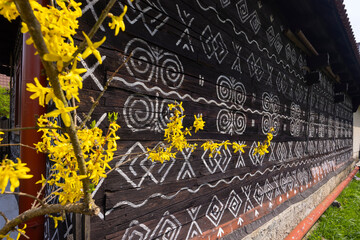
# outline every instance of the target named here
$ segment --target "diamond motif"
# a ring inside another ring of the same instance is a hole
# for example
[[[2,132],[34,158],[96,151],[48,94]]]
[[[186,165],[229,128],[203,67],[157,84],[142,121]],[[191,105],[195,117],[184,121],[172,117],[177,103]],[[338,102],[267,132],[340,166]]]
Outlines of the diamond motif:
[[[247,20],[249,16],[249,12],[247,6],[247,4],[245,0],[240,0],[236,5],[236,6],[238,13],[239,16],[242,23],[243,23]]]
[[[218,200],[217,196],[215,195],[212,199],[212,200],[206,212],[206,217],[210,220],[212,224],[216,227],[218,226],[221,219],[223,215],[224,211],[224,206],[222,202]]]
[[[256,11],[255,10],[252,14],[251,18],[250,16],[250,21],[249,21],[253,31],[254,31],[255,34],[257,34],[261,26],[261,24],[258,16]]]
[[[242,203],[242,201],[238,194],[233,190],[232,190],[228,198],[226,205],[229,210],[235,218],[238,216],[238,213],[241,207]]]

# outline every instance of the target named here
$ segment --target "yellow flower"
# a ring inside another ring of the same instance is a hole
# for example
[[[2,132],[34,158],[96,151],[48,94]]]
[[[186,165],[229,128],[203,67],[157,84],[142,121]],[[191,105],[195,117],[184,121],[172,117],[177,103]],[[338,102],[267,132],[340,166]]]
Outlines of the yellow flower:
[[[27,226],[25,223],[23,228],[19,228],[17,229],[18,233],[16,240],[18,240],[20,238],[21,234],[25,234],[25,230]]]
[[[1,0],[0,3],[0,14],[2,15],[10,21],[16,19],[19,15],[17,9],[13,0]]]
[[[82,55],[83,60],[84,59],[87,58],[90,54],[94,54],[94,55],[97,59],[100,64],[102,64],[102,61],[100,53],[97,49],[106,39],[106,37],[102,37],[104,38],[100,41],[95,43],[92,43],[88,36],[83,32],[82,32],[87,42],[88,47],[87,47]]]
[[[71,118],[69,114],[69,113],[79,107],[77,106],[75,107],[63,107],[55,110],[49,113],[45,114],[45,117],[58,117],[56,116],[61,115],[61,118],[67,128],[68,127],[71,125]]]
[[[31,83],[27,83],[27,88],[26,90],[30,92],[34,92],[35,93],[31,95],[30,98],[33,99],[39,98],[39,105],[43,106],[44,107],[45,100],[45,96],[49,93],[50,89],[42,86],[39,81],[38,78],[34,77],[35,85]]]
[[[1,193],[4,193],[5,190],[9,180],[10,180],[11,187],[10,185],[10,191],[13,192],[19,185],[20,184],[19,179],[28,179],[33,177],[33,175],[29,175],[26,173],[30,171],[30,170],[27,166],[26,168],[26,163],[21,163],[21,160],[18,158],[16,163],[9,159],[5,159],[1,162],[0,167],[0,185]]]
[[[57,217],[50,215],[48,216],[54,220],[54,222],[55,226],[53,227],[57,228],[58,224],[58,221],[64,221],[63,217],[61,216]]]
[[[41,176],[41,180],[38,181],[34,184],[40,184],[41,183],[43,187],[46,183],[47,181],[46,177],[45,179],[42,173]]]
[[[127,7],[125,4],[123,12],[120,16],[117,17],[110,13],[109,16],[111,17],[112,21],[109,25],[110,29],[115,29],[115,36],[117,36],[119,32],[120,27],[122,31],[125,31],[125,25],[123,19],[124,16],[127,11]]]
[[[0,137],[0,144],[2,142],[3,138]],[[0,135],[3,135],[4,133],[5,132],[1,132],[0,130]]]
[[[195,128],[195,134],[200,128],[200,130],[204,130],[203,129],[205,125],[205,121],[203,121],[202,116],[201,114],[200,117],[197,117],[195,114],[194,116],[195,120],[193,124],[193,125]]]
[[[241,145],[236,142],[233,142],[233,146],[232,144],[234,151],[235,154],[236,152],[241,151],[243,153],[245,153],[244,149],[242,148],[244,148],[248,145],[242,144]]]
[[[57,68],[59,72],[61,72],[63,68],[63,63],[66,62],[67,62],[73,59],[73,56],[71,55],[65,55],[65,56],[55,53],[46,53],[48,54],[44,54],[43,58],[45,61],[56,62],[57,62]],[[48,43],[47,45],[49,45]]]

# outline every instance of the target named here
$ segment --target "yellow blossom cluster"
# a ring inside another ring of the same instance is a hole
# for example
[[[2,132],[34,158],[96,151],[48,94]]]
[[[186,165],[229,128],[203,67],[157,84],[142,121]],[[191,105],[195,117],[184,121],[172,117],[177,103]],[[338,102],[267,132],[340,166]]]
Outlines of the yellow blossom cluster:
[[[30,2],[32,8],[35,16],[40,24],[43,37],[49,52],[43,56],[44,61],[56,62],[58,72],[58,79],[68,101],[73,98],[79,101],[78,92],[82,87],[82,79],[80,75],[86,71],[86,69],[77,69],[77,60],[74,55],[78,48],[75,44],[73,38],[78,28],[78,19],[82,14],[80,4],[73,0],[67,0],[65,1],[57,1],[57,7],[53,6],[43,6],[34,0]],[[39,98],[39,105],[43,106],[53,100],[57,109],[47,116],[49,117],[56,117],[60,115],[65,125],[69,127],[71,122],[69,113],[75,109],[74,107],[69,107],[54,95],[54,89],[50,86],[43,86],[36,77],[34,80],[35,84],[31,83],[27,84],[27,90],[34,93],[29,98],[34,99]],[[25,33],[29,31],[28,26],[23,21],[21,32]],[[73,61],[71,69],[64,69],[64,63]],[[32,44],[34,40],[30,37],[25,43]]]
[[[209,157],[213,157],[215,153],[216,153],[220,154],[220,150],[222,146],[223,147],[227,150],[228,146],[232,146],[233,150],[234,148],[234,153],[240,151],[243,153],[245,152],[244,149],[247,146],[243,144],[239,144],[238,142],[234,142],[232,143],[228,140],[220,142],[216,142],[211,140],[210,141],[206,141],[201,147],[205,150],[203,151],[208,151],[209,149]]]
[[[265,139],[263,143],[258,142],[258,146],[254,148],[253,155],[259,154],[260,156],[266,154],[264,153],[269,153],[268,149],[271,143],[272,138],[273,140],[273,134],[271,133],[275,131],[274,128],[271,128],[269,132],[268,131],[267,136],[266,141]]]
[[[176,157],[176,153],[183,150],[185,148],[192,148],[192,152],[195,148],[196,150],[197,144],[190,144],[186,138],[187,135],[191,136],[191,132],[195,127],[195,133],[199,130],[203,130],[205,123],[202,118],[202,116],[196,116],[192,126],[184,128],[183,123],[183,119],[186,115],[183,115],[184,109],[182,105],[182,102],[178,103],[176,102],[168,105],[170,111],[172,111],[172,115],[169,120],[165,129],[164,136],[165,140],[169,145],[165,147],[156,147],[153,149],[148,149],[148,158],[154,161],[158,161],[162,163]]]
[[[117,147],[116,141],[120,138],[116,135],[116,131],[121,127],[114,121],[110,122],[106,135],[100,128],[86,128],[78,130],[78,137],[80,141],[83,156],[85,160],[87,171],[86,175],[79,175],[78,171],[79,167],[70,138],[67,134],[59,133],[55,128],[59,127],[56,121],[50,121],[44,117],[40,117],[39,122],[40,131],[43,133],[42,137],[42,141],[35,145],[37,150],[47,154],[50,160],[54,162],[51,171],[51,179],[42,178],[38,183],[55,185],[62,190],[53,193],[59,196],[59,200],[61,204],[72,203],[79,201],[84,196],[82,183],[81,179],[88,178],[95,187],[101,178],[105,178],[107,169],[111,169],[108,163],[112,160]]]
[[[0,144],[2,142],[3,138],[1,136],[0,139]],[[3,135],[4,133],[5,132],[1,132],[0,130],[0,135]]]
[[[30,170],[27,166],[26,168],[26,163],[22,163],[20,159],[18,158],[16,163],[9,159],[6,159],[6,158],[1,161],[0,166],[0,193],[4,193],[5,190],[9,180],[10,180],[11,187],[10,185],[10,191],[13,192],[19,185],[20,184],[19,179],[28,179],[33,177],[34,176],[27,173],[31,171]]]
[[[78,19],[82,15],[81,4],[74,0],[67,0],[51,1],[53,5],[43,6],[35,0],[28,0],[36,18],[40,24],[42,36],[49,52],[41,56],[43,61],[52,62],[57,72],[57,78],[49,80],[46,85],[41,84],[36,77],[33,83],[27,84],[27,90],[32,93],[30,99],[38,99],[40,105],[44,107],[52,101],[55,105],[55,110],[39,117],[37,126],[42,134],[42,141],[34,145],[38,152],[46,153],[53,163],[48,180],[43,177],[38,183],[57,187],[53,194],[58,196],[61,204],[74,203],[84,198],[83,178],[89,178],[90,187],[87,191],[91,192],[101,179],[106,177],[106,171],[110,168],[109,163],[113,158],[118,146],[116,142],[119,138],[115,132],[121,127],[116,123],[117,115],[111,113],[109,118],[110,124],[106,133],[94,125],[90,128],[79,128],[75,125],[71,114],[78,106],[69,106],[67,100],[76,100],[80,102],[79,91],[83,86],[83,80],[81,76],[87,69],[77,68],[77,60],[84,59],[93,54],[100,64],[102,63],[101,55],[97,49],[102,45],[106,38],[94,43],[90,39],[87,35],[83,33],[87,46],[82,53],[77,54],[78,49],[73,38],[79,28]],[[9,180],[11,184],[10,190],[14,191],[19,185],[19,179],[25,179],[33,176],[26,173],[30,171],[20,159],[15,163],[8,159],[4,159],[0,166],[0,192],[4,192]],[[0,0],[0,14],[10,21],[18,17],[19,13],[13,0]],[[110,15],[112,22],[108,25],[115,30],[116,36],[120,29],[124,32],[125,26],[123,19],[128,6],[125,6],[122,14],[117,17]],[[69,130],[75,128],[81,151],[75,156],[76,141],[70,139]],[[63,92],[66,99],[61,100],[55,94],[55,90],[52,85],[56,80],[59,84],[61,89],[56,89]],[[25,33],[29,32],[29,27],[23,21],[21,31]],[[60,117],[66,128],[61,128],[55,119]],[[62,217],[51,216],[57,226],[57,221],[63,221]],[[36,47],[31,36],[25,43],[32,44]],[[77,158],[80,153],[85,165]],[[85,170],[85,174],[80,174],[80,168]],[[5,235],[0,237],[9,237]]]
[[[19,16],[19,12],[17,11],[15,3],[11,0],[0,0],[0,14],[5,17],[8,21],[11,21],[15,19]]]
[[[209,157],[213,157],[215,153],[221,154],[220,153],[221,146],[227,149],[227,147],[231,145],[234,151],[234,153],[241,151],[243,153],[245,153],[244,147],[246,149],[247,145],[240,143],[236,142],[230,143],[229,140],[224,141],[220,142],[216,142],[211,140],[210,141],[206,141],[201,147],[205,150],[203,151],[209,151]],[[271,128],[269,133],[267,133],[267,136],[266,141],[265,139],[263,143],[258,142],[258,146],[254,148],[253,153],[253,155],[259,154],[260,155],[264,155],[265,153],[269,153],[268,149],[270,145],[273,138],[273,134],[271,134],[275,131],[274,128]]]

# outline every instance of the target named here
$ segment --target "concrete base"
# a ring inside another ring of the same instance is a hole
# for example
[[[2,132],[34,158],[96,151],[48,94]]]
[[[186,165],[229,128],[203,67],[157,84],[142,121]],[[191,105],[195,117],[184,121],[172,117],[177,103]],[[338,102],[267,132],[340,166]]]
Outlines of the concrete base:
[[[261,226],[251,231],[251,226],[248,226],[245,231],[249,234],[244,237],[244,229],[240,229],[224,237],[224,239],[229,240],[235,239],[256,240],[265,240],[284,239],[310,212],[344,180],[353,169],[356,163],[354,162],[343,169],[339,172],[334,175],[317,190],[308,196],[304,199],[292,204],[276,216]]]

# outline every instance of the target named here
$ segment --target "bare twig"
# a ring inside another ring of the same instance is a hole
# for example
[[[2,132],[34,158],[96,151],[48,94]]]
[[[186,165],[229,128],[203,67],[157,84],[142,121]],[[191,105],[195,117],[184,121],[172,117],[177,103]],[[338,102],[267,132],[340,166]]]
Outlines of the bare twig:
[[[28,197],[33,199],[37,201],[41,204],[42,207],[45,207],[46,205],[41,199],[37,197],[30,194],[25,193],[21,192],[10,192],[6,191],[2,194],[8,194],[8,195],[12,194],[22,196]]]
[[[66,205],[57,204],[45,205],[44,207],[31,209],[24,212],[20,214],[15,218],[6,223],[2,229],[0,231],[0,235],[5,235],[19,224],[35,217],[42,216],[47,214],[51,214],[55,213],[64,212],[68,213],[68,212],[85,214],[88,215],[96,215],[100,211],[98,207],[90,208],[83,203],[74,203],[72,204],[64,204]]]
[[[17,144],[13,143],[15,144],[0,144],[0,147],[11,146],[20,146],[35,150],[37,150],[36,148],[20,143],[15,143]]]
[[[124,65],[129,61],[132,56],[132,53],[130,53],[130,54],[126,59],[115,71],[106,82],[104,87],[102,91],[96,99],[89,111],[84,120],[80,126],[80,129],[84,127],[87,122],[91,119],[91,116],[97,105],[98,105],[101,98],[103,96],[107,89],[109,85],[115,76]]]
[[[5,222],[6,223],[10,222],[9,221],[5,214],[4,213],[0,211],[0,215],[4,218]]]
[[[40,194],[41,195],[43,190],[44,190],[48,180],[52,177],[53,173],[52,172],[48,178],[47,178],[45,183],[43,184],[42,185],[41,189],[39,190],[36,197],[39,198],[40,198]],[[31,208],[34,208],[39,206],[37,205],[35,200],[32,204]],[[45,199],[43,199],[43,202],[47,203],[46,202]]]
[[[58,127],[41,127],[35,126],[33,127],[26,127],[18,128],[4,129],[0,129],[0,132],[11,132],[16,131],[33,130],[47,129],[64,130],[64,128]]]

